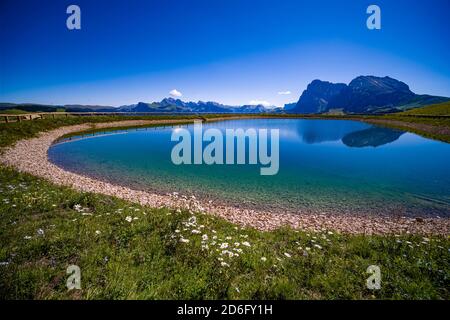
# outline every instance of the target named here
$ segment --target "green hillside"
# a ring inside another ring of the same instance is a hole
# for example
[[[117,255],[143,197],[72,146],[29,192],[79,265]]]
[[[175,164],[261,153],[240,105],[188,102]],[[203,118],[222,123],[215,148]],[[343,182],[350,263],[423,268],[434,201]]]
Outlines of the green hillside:
[[[417,108],[407,111],[399,113],[397,114],[400,115],[424,115],[437,116],[441,116],[445,115],[450,116],[450,101],[426,106],[425,107]]]
[[[30,113],[19,109],[7,109],[5,110],[0,110],[0,113],[3,114],[9,114],[14,115],[25,114]]]

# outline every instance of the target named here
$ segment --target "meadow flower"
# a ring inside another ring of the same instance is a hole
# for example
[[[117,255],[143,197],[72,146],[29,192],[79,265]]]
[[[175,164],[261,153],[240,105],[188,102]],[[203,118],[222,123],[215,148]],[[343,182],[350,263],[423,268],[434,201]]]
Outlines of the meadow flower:
[[[25,236],[24,238],[25,240],[29,240],[33,237],[29,236]]]
[[[202,236],[202,240],[205,241],[209,240],[208,239],[208,235],[207,234],[203,234]]]
[[[180,242],[186,243],[189,243],[191,241],[189,239],[182,238],[181,237]]]
[[[98,230],[96,230],[95,233],[96,235],[100,235],[102,233]]]
[[[245,241],[246,242],[242,242],[242,245],[249,247],[251,246],[249,242]]]
[[[180,231],[181,230],[177,229],[176,228],[175,233],[179,233]]]
[[[261,257],[261,259],[263,262],[267,261],[267,258],[265,257]]]
[[[44,231],[44,230],[40,228],[40,229],[37,230],[37,234],[43,236],[45,232]]]
[[[239,242],[235,242],[234,245],[234,246],[239,247],[240,245],[240,243]]]
[[[224,249],[228,248],[228,243],[224,242],[226,243],[222,243],[220,246],[220,249]]]
[[[197,221],[196,222],[196,218],[197,217],[193,216],[188,219],[188,223],[192,225],[195,225]]]
[[[133,218],[130,216],[128,216],[124,219],[128,222],[132,222]]]
[[[317,244],[316,244],[313,246],[319,249],[322,249],[322,246],[321,246]]]
[[[221,266],[226,267],[230,266],[229,265],[229,264],[225,262],[221,262]]]
[[[191,232],[194,234],[200,234],[201,232],[199,230],[193,229]]]
[[[290,254],[285,252],[284,254],[286,257],[291,258],[291,255]]]

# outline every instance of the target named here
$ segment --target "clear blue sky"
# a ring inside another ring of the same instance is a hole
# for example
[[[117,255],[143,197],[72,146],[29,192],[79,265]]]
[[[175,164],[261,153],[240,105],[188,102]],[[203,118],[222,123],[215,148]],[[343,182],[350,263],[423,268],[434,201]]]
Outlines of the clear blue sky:
[[[296,101],[309,82],[316,78],[337,82],[347,82],[359,75],[391,76],[407,83],[414,92],[450,96],[450,0],[411,1],[403,0],[344,0],[340,1],[262,0],[126,0],[63,0],[1,0],[0,8],[0,102],[28,102],[58,104],[80,103],[84,104],[121,105],[142,101],[151,102],[167,97],[173,88],[181,92],[183,100],[211,100],[229,104],[243,104],[252,101],[265,101],[280,106],[288,102]],[[366,7],[371,4],[380,5],[382,13],[382,30],[372,32],[366,28]],[[69,31],[66,27],[66,7],[75,3],[81,7],[81,30]],[[288,91],[292,94],[278,94]]]

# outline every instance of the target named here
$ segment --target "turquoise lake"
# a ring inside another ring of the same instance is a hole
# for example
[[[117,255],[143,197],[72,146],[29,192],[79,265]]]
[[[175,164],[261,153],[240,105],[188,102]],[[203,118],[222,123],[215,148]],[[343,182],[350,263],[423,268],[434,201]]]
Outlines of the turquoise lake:
[[[279,129],[280,135],[279,145],[280,157],[278,174],[270,176],[260,176],[260,164],[254,165],[174,165],[171,160],[171,151],[176,142],[171,142],[172,127],[145,128],[114,131],[74,137],[58,141],[49,149],[49,157],[52,162],[70,171],[127,186],[164,194],[173,192],[240,207],[270,210],[274,212],[304,212],[344,214],[391,215],[399,216],[450,217],[450,144],[424,138],[411,133],[375,126],[361,122],[341,120],[265,119],[244,119],[205,123],[203,129],[216,128],[222,131],[229,128]],[[193,125],[185,125],[181,127],[193,130]]]

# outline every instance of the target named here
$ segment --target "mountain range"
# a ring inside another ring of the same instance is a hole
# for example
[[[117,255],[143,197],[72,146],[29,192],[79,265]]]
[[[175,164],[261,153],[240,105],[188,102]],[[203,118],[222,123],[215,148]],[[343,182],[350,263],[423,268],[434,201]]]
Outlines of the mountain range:
[[[267,108],[262,105],[248,105],[236,106],[226,105],[211,101],[205,102],[201,101],[195,102],[185,102],[179,99],[170,98],[166,98],[158,102],[147,103],[145,102],[138,102],[137,104],[125,105],[118,107],[95,105],[79,105],[75,104],[55,106],[56,105],[26,104],[0,103],[0,111],[10,109],[17,109],[29,112],[53,112],[63,110],[67,112],[122,112],[169,113],[231,113],[248,114],[274,112],[275,107]]]
[[[343,83],[335,83],[319,80],[312,81],[303,92],[297,102],[286,104],[284,108],[266,107],[262,105],[250,105],[232,106],[210,101],[186,102],[179,99],[166,98],[158,102],[147,103],[143,102],[118,107],[94,105],[65,105],[59,106],[31,104],[0,103],[0,111],[8,109],[18,109],[29,112],[37,111],[44,112],[65,110],[67,112],[131,112],[160,113],[238,113],[242,114],[273,113],[315,114],[328,113],[365,114],[374,114],[398,112],[423,106],[448,101],[450,98],[427,95],[420,95],[412,92],[407,84],[398,80],[389,77],[359,76],[351,81],[348,85]]]
[[[351,81],[348,85],[341,83],[333,83],[325,81],[317,80],[312,81],[303,92],[295,106],[291,107],[287,112],[292,113],[310,114],[325,113],[338,110],[347,114],[357,113],[358,114],[389,113],[402,111],[426,105],[448,101],[450,98],[444,97],[416,94],[410,90],[408,85],[400,81],[389,77],[359,76]]]
[[[210,101],[206,102],[201,101],[195,102],[185,102],[179,99],[170,98],[166,98],[158,102],[148,103],[140,102],[136,104],[122,106],[115,110],[122,112],[168,112],[191,113],[262,113],[267,112],[270,110],[262,105],[249,105],[235,106],[225,105],[215,102]]]

